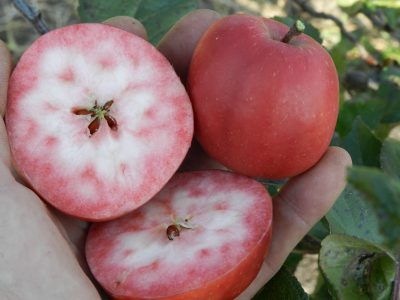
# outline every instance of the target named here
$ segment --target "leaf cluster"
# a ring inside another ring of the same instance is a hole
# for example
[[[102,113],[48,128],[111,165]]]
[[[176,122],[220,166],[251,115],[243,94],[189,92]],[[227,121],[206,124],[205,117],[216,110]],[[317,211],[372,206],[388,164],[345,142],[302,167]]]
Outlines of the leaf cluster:
[[[343,35],[340,41],[329,50],[337,68],[341,86],[340,112],[332,145],[343,147],[351,154],[354,166],[348,170],[347,178],[348,184],[332,209],[308,235],[305,240],[311,239],[321,243],[312,249],[304,248],[304,239],[296,249],[306,253],[319,252],[319,276],[317,286],[310,299],[400,299],[399,289],[400,235],[400,143],[399,139],[400,107],[400,1],[348,0],[336,0],[342,14],[349,19],[361,16],[368,21],[368,27],[354,22],[356,26],[349,34],[354,40]],[[286,277],[286,285],[294,292],[298,291],[298,283],[295,277]],[[304,299],[304,291],[296,293],[295,297],[278,299]],[[312,28],[315,40],[320,38],[318,28]],[[280,19],[289,24],[297,16]],[[274,280],[267,285],[273,290]]]

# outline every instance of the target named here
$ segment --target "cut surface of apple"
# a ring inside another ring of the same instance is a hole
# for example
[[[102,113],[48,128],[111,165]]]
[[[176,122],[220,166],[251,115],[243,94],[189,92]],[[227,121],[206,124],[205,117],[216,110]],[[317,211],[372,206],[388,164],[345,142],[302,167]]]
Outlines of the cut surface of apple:
[[[190,145],[193,132],[193,119],[191,105],[185,90],[169,62],[151,45],[143,39],[116,28],[100,24],[78,24],[55,30],[39,38],[22,56],[11,77],[9,88],[6,120],[11,150],[16,168],[38,194],[61,211],[87,220],[103,220],[115,218],[128,212],[143,204],[156,194],[175,172],[181,163]]]
[[[152,200],[133,212],[119,219],[103,223],[93,224],[89,232],[86,244],[86,257],[91,270],[95,277],[114,299],[232,299],[241,293],[257,275],[269,245],[271,235],[272,207],[271,199],[264,186],[254,180],[225,171],[214,170],[178,173],[171,180]]]

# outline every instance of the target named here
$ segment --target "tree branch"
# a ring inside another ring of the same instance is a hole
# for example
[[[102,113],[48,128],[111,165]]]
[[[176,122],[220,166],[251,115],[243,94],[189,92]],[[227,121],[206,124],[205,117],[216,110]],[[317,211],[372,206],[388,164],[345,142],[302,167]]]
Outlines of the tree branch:
[[[332,20],[339,28],[342,35],[356,45],[360,53],[361,57],[368,65],[377,66],[379,65],[378,61],[369,53],[364,46],[359,43],[356,37],[346,30],[342,22],[335,16],[322,12],[317,11],[309,4],[307,0],[293,0],[301,9],[311,15],[312,17]]]
[[[370,20],[373,25],[379,29],[383,30],[390,34],[391,36],[397,40],[400,40],[400,32],[394,28],[391,27],[389,23],[385,20],[385,17],[381,10],[377,10],[376,12],[369,11],[368,9],[361,9],[359,12],[363,14]]]
[[[341,32],[341,34],[354,43],[356,43],[357,39],[350,33],[346,30],[343,24],[336,16],[322,12],[317,11],[309,4],[307,0],[294,0],[295,3],[304,11],[316,18],[327,19],[332,20],[339,28]]]
[[[16,8],[24,15],[24,17],[30,21],[39,34],[44,34],[50,31],[46,23],[43,19],[40,11],[36,9],[33,8],[24,1],[26,0],[13,0],[13,3]]]
[[[400,300],[400,263],[397,263],[397,267],[396,274],[394,282],[394,287],[393,291],[392,300]]]

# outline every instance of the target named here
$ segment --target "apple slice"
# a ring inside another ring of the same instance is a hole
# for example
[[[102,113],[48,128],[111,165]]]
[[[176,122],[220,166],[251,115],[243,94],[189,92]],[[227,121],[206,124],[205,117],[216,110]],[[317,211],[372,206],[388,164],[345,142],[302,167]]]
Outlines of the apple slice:
[[[89,266],[96,279],[114,299],[172,299],[176,300],[205,299],[232,299],[241,293],[257,275],[269,245],[271,235],[272,207],[271,199],[265,188],[255,180],[225,171],[215,170],[178,173],[171,180],[151,201],[133,212],[121,218],[110,222],[93,224],[88,235],[86,245],[86,255]]]
[[[191,106],[186,91],[169,63],[151,44],[140,38],[117,28],[100,24],[78,24],[54,30],[38,39],[23,55],[13,73],[10,82],[6,115],[7,128],[12,153],[16,168],[38,194],[61,211],[86,220],[105,220],[115,218],[135,209],[153,197],[173,175],[181,163],[190,145],[193,133],[193,119]]]

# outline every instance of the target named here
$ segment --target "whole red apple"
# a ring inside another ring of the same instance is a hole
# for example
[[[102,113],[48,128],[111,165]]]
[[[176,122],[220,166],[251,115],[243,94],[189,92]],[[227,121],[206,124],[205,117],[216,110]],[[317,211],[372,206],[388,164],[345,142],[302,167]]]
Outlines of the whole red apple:
[[[284,39],[290,28],[274,20],[241,14],[225,17],[218,21],[203,35],[193,55],[188,78],[188,87],[195,115],[195,131],[198,141],[209,155],[231,169],[244,175],[277,179],[293,176],[303,172],[315,164],[327,149],[333,134],[338,114],[338,97],[339,89],[337,73],[333,62],[326,50],[316,41],[304,34]]]

